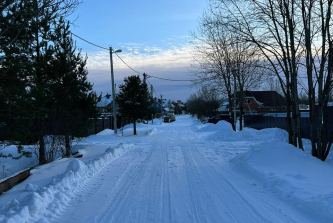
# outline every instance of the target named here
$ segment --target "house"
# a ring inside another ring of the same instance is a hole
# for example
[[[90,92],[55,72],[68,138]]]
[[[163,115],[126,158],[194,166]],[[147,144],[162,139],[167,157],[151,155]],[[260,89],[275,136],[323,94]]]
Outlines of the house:
[[[154,109],[155,110],[154,115],[155,118],[160,118],[165,111],[166,111],[165,108],[164,101],[160,99],[157,99],[156,96],[153,100],[152,106]]]
[[[186,108],[186,104],[181,101],[182,100],[177,100],[177,102],[173,102],[172,104],[174,105],[174,113],[177,114],[185,114],[187,113],[186,110],[187,112]]]
[[[103,97],[100,102],[97,103],[97,110],[99,114],[108,113],[112,111],[112,100],[108,98]]]
[[[228,113],[229,111],[229,102],[226,101],[224,102],[223,103],[218,109],[219,112],[224,113]]]
[[[175,113],[175,107],[176,107],[174,103],[173,103],[169,100],[166,105],[165,110],[169,113]]]
[[[275,91],[244,91],[244,99],[242,107],[243,108],[243,112],[248,113],[261,113],[280,112],[286,112],[287,108],[287,104],[285,98]]]

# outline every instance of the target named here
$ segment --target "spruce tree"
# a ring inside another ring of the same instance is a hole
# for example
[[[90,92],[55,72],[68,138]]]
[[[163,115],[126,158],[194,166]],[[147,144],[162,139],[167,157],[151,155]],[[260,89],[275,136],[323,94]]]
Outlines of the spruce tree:
[[[51,64],[52,68],[52,76],[53,82],[51,87],[53,97],[50,105],[52,113],[52,125],[54,130],[65,137],[66,156],[70,156],[70,136],[82,136],[90,125],[90,121],[92,118],[96,118],[97,114],[96,106],[98,99],[95,92],[92,89],[93,85],[87,81],[88,72],[86,66],[87,57],[83,59],[80,49],[78,52],[75,44],[72,39],[71,35],[69,22],[67,22],[63,19],[60,19],[59,25],[57,27],[54,34],[55,50],[54,58]]]
[[[32,124],[30,119],[25,117],[29,114],[28,91],[29,78],[27,78],[27,74],[32,68],[31,57],[30,57],[33,40],[31,37],[31,31],[30,22],[34,16],[30,13],[32,6],[30,1],[18,1],[5,1],[1,3],[0,28],[1,33],[0,38],[0,123],[2,123],[2,127],[0,128],[2,139],[24,141],[33,141],[31,135],[27,134]],[[16,120],[20,117],[24,119],[24,123],[20,123]]]
[[[50,63],[54,58],[56,41],[54,38],[54,30],[57,26],[60,17],[65,16],[72,12],[76,7],[79,1],[77,0],[33,0],[29,1],[19,0],[7,1],[0,3],[1,16],[0,17],[0,48],[0,102],[1,108],[0,123],[5,123],[5,128],[1,128],[6,134],[5,139],[19,140],[30,139],[29,141],[39,141],[39,163],[43,164],[47,162],[45,155],[45,148],[44,135],[52,133],[49,128],[53,126],[49,119],[54,115],[52,86],[55,81],[52,64]]]
[[[118,108],[119,113],[123,116],[127,116],[132,118],[134,127],[133,131],[136,136],[136,121],[139,119],[149,119],[153,113],[153,109],[151,104],[149,92],[146,84],[141,81],[139,75],[133,75],[135,76],[130,76],[124,79],[125,83],[119,86],[121,92],[116,96],[116,101]]]

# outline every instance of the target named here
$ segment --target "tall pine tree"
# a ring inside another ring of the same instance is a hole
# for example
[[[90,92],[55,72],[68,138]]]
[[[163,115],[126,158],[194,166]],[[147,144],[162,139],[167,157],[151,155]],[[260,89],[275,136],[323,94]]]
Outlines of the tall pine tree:
[[[7,0],[0,3],[1,16],[0,17],[0,48],[0,106],[1,108],[0,123],[5,123],[5,128],[0,127],[6,134],[5,139],[9,139],[22,141],[27,139],[39,142],[39,163],[43,164],[47,162],[45,155],[45,148],[44,135],[53,133],[49,131],[52,124],[50,117],[55,114],[54,109],[52,87],[57,78],[54,78],[53,68],[50,62],[54,59],[56,42],[54,30],[59,22],[59,17],[68,15],[75,9],[79,2],[78,0],[32,0],[30,1],[18,0],[11,1]],[[79,67],[86,66],[84,61]],[[86,68],[76,68],[83,70]]]
[[[71,35],[69,22],[67,22],[61,18],[59,24],[55,30],[54,36],[55,50],[54,58],[51,63],[52,68],[52,77],[53,81],[51,85],[52,91],[52,101],[50,105],[52,121],[52,127],[60,134],[65,136],[66,156],[70,156],[70,136],[79,136],[85,133],[85,132],[90,125],[90,120],[97,117],[96,103],[99,99],[96,94],[92,89],[93,85],[87,81],[88,72],[86,66],[87,57],[83,59],[80,49],[78,52],[75,44],[72,39]]]
[[[133,75],[135,76],[130,76],[124,79],[125,83],[119,86],[121,92],[116,96],[116,101],[118,108],[119,113],[123,116],[127,116],[132,118],[134,127],[133,131],[135,136],[137,134],[136,129],[136,121],[139,119],[149,119],[153,113],[153,109],[151,105],[150,97],[148,89],[146,84],[141,81],[139,75]]]

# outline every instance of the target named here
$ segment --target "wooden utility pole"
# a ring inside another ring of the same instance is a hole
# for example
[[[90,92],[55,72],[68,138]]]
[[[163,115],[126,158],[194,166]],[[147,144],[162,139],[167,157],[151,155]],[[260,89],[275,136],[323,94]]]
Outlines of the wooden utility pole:
[[[143,73],[144,80],[143,78],[144,82],[143,80],[144,84],[146,84],[147,74]]]
[[[151,97],[153,100],[153,85],[151,85]]]
[[[160,95],[161,99],[160,97],[161,105],[160,103],[161,107],[161,111],[162,117],[161,115],[162,118],[162,122],[163,120],[163,100],[167,100],[165,99],[163,99],[162,94]]]
[[[113,114],[114,130],[114,134],[117,134],[117,124],[116,109],[116,105],[115,98],[116,100],[115,91],[114,77],[113,70],[113,60],[112,55],[114,52],[112,48],[113,47],[109,47],[110,58],[111,72],[111,78],[112,92],[112,96],[113,102],[112,100],[113,108]]]

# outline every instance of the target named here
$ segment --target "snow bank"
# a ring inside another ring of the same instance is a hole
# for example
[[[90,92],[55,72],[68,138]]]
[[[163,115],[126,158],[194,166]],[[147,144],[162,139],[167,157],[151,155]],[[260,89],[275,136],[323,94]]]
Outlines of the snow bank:
[[[110,129],[106,129],[96,134],[98,136],[113,135],[114,133],[114,131]]]
[[[50,217],[57,216],[65,206],[69,205],[72,201],[82,190],[86,184],[110,162],[116,158],[122,155],[134,145],[132,144],[121,144],[115,148],[109,147],[102,156],[86,164],[77,159],[72,159],[69,163],[65,172],[64,173],[53,178],[52,182],[48,185],[40,188],[36,185],[30,184],[26,185],[25,189],[28,195],[14,200],[10,203],[0,208],[0,222],[16,223],[19,222],[46,222],[41,218],[46,215]],[[39,215],[43,212],[43,216]]]
[[[232,130],[232,127],[230,123],[226,121],[219,121],[218,123],[214,124],[209,123],[205,124],[208,126],[204,129],[207,131],[216,130]]]
[[[17,146],[11,145],[12,146],[7,146],[2,149],[0,149],[0,154],[4,155],[5,156],[9,156],[8,158],[4,157],[0,157],[0,182],[1,182],[21,172],[37,165],[38,163],[38,159],[35,153],[33,153],[33,149],[32,149],[28,146],[24,146],[24,147],[23,151],[28,152],[32,152],[31,157],[32,155],[32,158],[26,157],[24,156],[19,159],[14,158],[16,157],[20,157],[22,154],[18,152]]]
[[[225,121],[220,121],[216,124],[211,124],[209,123],[205,124],[205,127],[200,127],[199,132],[211,132],[207,139],[214,141],[260,141],[258,142],[276,140],[287,142],[288,140],[288,136],[286,131],[281,129],[276,128],[272,128],[260,130],[257,130],[249,128],[245,128],[241,131],[233,131],[231,124]]]
[[[270,136],[275,136],[266,142],[251,146],[250,150],[235,157],[231,162],[236,165],[237,171],[248,173],[263,182],[265,188],[287,200],[296,206],[301,204],[312,210],[325,216],[329,219],[333,219],[333,188],[329,185],[333,185],[332,170],[332,166],[328,163],[323,162],[313,157],[309,153],[304,152],[285,142],[285,135],[274,129],[264,131],[263,138]]]

